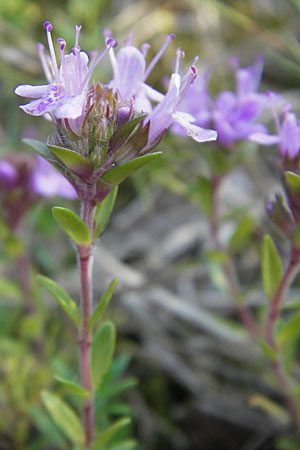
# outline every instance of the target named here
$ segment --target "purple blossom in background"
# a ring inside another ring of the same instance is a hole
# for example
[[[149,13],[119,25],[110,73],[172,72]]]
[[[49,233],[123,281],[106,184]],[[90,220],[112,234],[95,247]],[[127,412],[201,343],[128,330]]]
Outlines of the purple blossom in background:
[[[283,120],[282,125],[280,122],[274,109],[274,113],[277,131],[277,135],[271,135],[267,133],[255,133],[250,136],[250,140],[260,144],[268,146],[271,145],[278,144],[280,154],[283,158],[288,157],[292,159],[296,158],[299,153],[300,147],[300,124],[298,119],[295,113],[290,112],[290,105],[285,105],[283,112]]]
[[[38,156],[37,159],[37,163],[31,177],[31,184],[33,191],[42,196],[49,197],[56,195],[69,199],[73,199],[77,198],[77,194],[73,186],[67,181],[65,177],[58,172],[50,163],[43,158]]]
[[[267,99],[265,95],[257,92],[262,74],[263,66],[263,60],[259,57],[253,66],[240,69],[235,62],[236,72],[236,92],[226,91],[221,92],[217,97],[213,105],[212,119],[215,127],[218,133],[218,143],[228,148],[232,147],[236,140],[247,139],[252,133],[262,133],[266,132],[266,128],[261,124],[254,122],[262,112],[267,103]]]
[[[69,199],[77,198],[76,192],[72,185],[56,170],[43,158],[38,156],[36,159],[27,157],[25,158],[21,155],[14,155],[8,159],[2,159],[0,162],[0,184],[2,188],[2,194],[5,189],[11,193],[14,188],[17,189],[26,191],[28,196],[33,196],[36,194],[47,197],[57,195]]]
[[[69,54],[65,55],[64,51],[66,43],[63,39],[59,39],[61,64],[59,69],[51,36],[52,24],[47,21],[43,23],[47,33],[50,56],[45,55],[43,44],[39,43],[37,46],[42,66],[47,80],[49,84],[37,86],[27,85],[20,85],[16,88],[15,93],[23,97],[37,98],[38,99],[24,105],[20,106],[26,113],[37,116],[43,115],[49,113],[53,114],[56,118],[61,119],[65,118],[72,119],[76,119],[82,116],[88,88],[88,82],[93,71],[99,62],[112,46],[116,45],[116,41],[112,38],[107,40],[107,47],[102,54],[94,59],[88,68],[89,59],[87,54],[81,51],[78,43],[81,26],[76,26],[75,44],[72,50]]]
[[[0,202],[1,214],[11,228],[14,229],[21,223],[22,219],[27,212],[36,202],[41,195],[46,197],[56,195],[70,199],[78,198],[76,192],[72,185],[49,163],[40,157],[35,158],[29,155],[19,154],[9,154],[0,161]]]

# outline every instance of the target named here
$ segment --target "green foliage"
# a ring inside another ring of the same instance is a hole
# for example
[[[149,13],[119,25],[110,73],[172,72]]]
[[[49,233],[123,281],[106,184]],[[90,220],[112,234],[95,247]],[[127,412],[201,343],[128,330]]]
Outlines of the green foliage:
[[[118,433],[122,428],[128,425],[131,421],[130,417],[125,417],[118,420],[109,427],[98,436],[92,444],[91,449],[92,450],[100,450],[101,447],[114,437],[114,435]]]
[[[274,295],[278,287],[281,280],[282,274],[282,267],[281,260],[276,248],[272,239],[269,235],[265,235],[263,240],[262,251],[262,273],[263,287],[266,294],[270,299]]]
[[[80,314],[78,310],[77,306],[75,302],[65,291],[65,290],[52,280],[42,275],[38,275],[37,278],[39,284],[43,286],[53,297],[61,307],[69,316],[72,319],[76,326],[80,326]]]
[[[230,251],[235,252],[240,251],[248,244],[251,237],[255,229],[256,223],[255,219],[249,215],[245,215],[237,226],[231,238],[229,243],[229,247]]]
[[[30,139],[26,138],[27,139],[23,139],[23,142],[30,146],[39,156],[41,156],[47,160],[53,160],[53,157],[47,146],[47,145],[42,142],[38,141],[34,139]]]
[[[102,202],[98,203],[95,213],[95,218],[94,220],[95,224],[94,239],[100,235],[104,229],[109,219],[113,209],[117,196],[118,190],[118,186],[114,187]]]
[[[72,172],[81,177],[88,177],[92,174],[93,170],[93,164],[85,157],[79,153],[69,149],[64,148],[51,145],[46,146],[64,166]]]
[[[75,412],[58,396],[47,391],[43,391],[41,395],[44,403],[48,411],[58,428],[75,444],[83,444],[84,440],[84,432],[80,421]]]
[[[210,215],[212,211],[213,201],[213,188],[212,183],[210,179],[204,176],[200,176],[199,179],[197,187],[198,187],[200,196],[199,200],[202,208],[205,213],[209,216]]]
[[[102,378],[108,370],[111,363],[114,351],[116,338],[116,333],[115,328],[113,322],[108,321],[103,323],[97,331],[94,337],[91,349],[91,367],[92,383],[93,389],[97,389],[98,386]]]
[[[91,238],[90,231],[87,225],[72,211],[66,208],[60,207],[53,207],[52,210],[53,216],[56,221],[66,233],[75,243],[79,245],[88,246],[91,242]]]
[[[107,289],[101,297],[99,301],[98,305],[95,309],[89,321],[89,328],[91,331],[93,327],[97,321],[101,318],[105,311],[111,299],[113,293],[118,283],[118,278],[114,278],[110,284]]]
[[[260,338],[259,340],[258,338],[258,342],[266,356],[272,360],[276,360],[278,358],[278,354],[267,342]]]
[[[73,382],[58,375],[55,375],[55,380],[62,384],[66,389],[75,394],[79,396],[84,398],[88,398],[90,396],[90,392],[88,391],[78,384]]]
[[[108,171],[101,177],[98,183],[99,186],[115,186],[119,184],[128,176],[134,172],[141,168],[161,155],[161,152],[157,152],[144,155],[120,165],[115,168]]]
[[[290,171],[286,171],[288,172],[285,172],[285,177],[287,185],[296,192],[300,193],[300,177],[295,173]]]

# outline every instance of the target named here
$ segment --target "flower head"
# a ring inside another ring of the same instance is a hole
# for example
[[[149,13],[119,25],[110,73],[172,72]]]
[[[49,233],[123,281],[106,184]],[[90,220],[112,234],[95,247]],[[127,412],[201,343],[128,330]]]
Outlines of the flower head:
[[[183,52],[178,48],[175,71],[172,75],[167,93],[164,95],[146,84],[147,77],[169,44],[174,39],[174,35],[168,35],[165,42],[147,67],[145,57],[150,44],[144,44],[140,50],[132,45],[132,35],[115,57],[113,48],[116,44],[109,31],[105,32],[107,49],[99,56],[93,59],[89,69],[87,55],[79,50],[78,41],[80,28],[76,27],[75,45],[69,55],[64,55],[65,41],[59,39],[61,50],[61,64],[58,70],[51,38],[52,24],[45,22],[51,57],[46,58],[40,46],[40,52],[42,65],[49,82],[48,86],[19,86],[16,91],[20,95],[31,93],[40,98],[22,107],[26,113],[38,115],[50,112],[56,125],[57,133],[49,139],[43,150],[46,159],[62,172],[75,188],[79,197],[96,203],[102,200],[114,186],[120,183],[126,176],[151,160],[156,155],[147,155],[160,141],[168,127],[175,121],[179,122],[186,130],[189,135],[199,142],[216,139],[216,131],[205,130],[192,123],[195,119],[190,115],[179,111],[181,104],[196,76],[196,69],[193,63],[182,77],[179,72]],[[106,52],[109,53],[113,69],[113,78],[107,86],[99,83],[87,86],[92,71]],[[39,148],[44,144],[34,142],[30,144]]]
[[[221,92],[217,97],[213,106],[212,120],[218,133],[218,142],[222,145],[229,148],[233,145],[236,140],[244,139],[248,139],[249,135],[260,132],[265,132],[265,127],[255,121],[261,113],[267,102],[265,95],[257,92],[261,77],[263,66],[263,61],[259,57],[254,65],[246,68],[239,68],[236,60],[234,61],[236,81],[236,92],[226,91]]]
[[[46,55],[43,44],[39,43],[37,46],[41,62],[48,84],[38,86],[24,85],[20,85],[16,88],[15,93],[23,97],[28,97],[38,99],[26,104],[20,106],[26,113],[37,116],[43,115],[49,113],[60,119],[76,119],[82,116],[90,77],[93,71],[96,66],[111,47],[116,45],[116,41],[112,38],[107,40],[107,48],[88,67],[89,59],[87,54],[80,50],[79,43],[80,26],[76,26],[75,38],[75,42],[74,46],[69,54],[65,54],[66,42],[62,39],[57,39],[60,46],[60,67],[58,67],[53,43],[51,33],[53,27],[51,23],[47,21],[43,23],[46,30],[50,56]]]
[[[291,112],[289,103],[285,105],[282,112],[283,120],[281,124],[273,103],[273,94],[269,93],[269,98],[271,99],[273,112],[277,130],[277,134],[273,135],[266,133],[254,133],[250,136],[250,140],[266,146],[278,144],[279,151],[282,158],[285,159],[293,160],[299,155],[300,147],[300,124],[296,114]]]
[[[10,226],[14,228],[18,225],[21,219],[28,210],[41,196],[48,197],[58,195],[65,198],[72,199],[77,197],[76,192],[70,183],[45,160],[41,157],[35,158],[31,156],[22,154],[9,154],[0,160],[0,203],[3,215]]]

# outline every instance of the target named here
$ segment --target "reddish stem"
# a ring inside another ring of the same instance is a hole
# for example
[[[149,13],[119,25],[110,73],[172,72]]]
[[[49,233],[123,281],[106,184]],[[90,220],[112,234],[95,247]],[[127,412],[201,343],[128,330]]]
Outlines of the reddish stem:
[[[234,272],[232,259],[228,253],[226,260],[222,265],[222,269],[227,281],[230,293],[236,304],[237,311],[242,321],[252,337],[256,338],[260,335],[255,318],[245,305],[241,301],[241,297],[237,280]],[[225,250],[218,237],[219,224],[218,221],[218,194],[223,178],[220,176],[212,176],[212,208],[210,216],[210,227],[213,243],[216,250],[224,252]]]
[[[276,348],[276,344],[274,338],[274,331],[275,323],[280,313],[280,307],[282,303],[285,293],[298,271],[299,270],[300,250],[292,247],[290,255],[290,259],[287,267],[283,275],[279,285],[272,299],[271,300],[266,322],[266,337],[267,341],[272,347]]]
[[[275,327],[276,321],[280,314],[280,308],[286,291],[292,282],[300,267],[300,250],[296,248],[292,247],[290,255],[290,259],[279,285],[273,297],[270,302],[270,305],[267,317],[265,330],[266,340],[270,346],[276,350],[278,350],[275,338]],[[289,385],[284,372],[280,358],[278,357],[272,364],[276,374],[285,397],[286,404],[292,420],[295,425],[297,425],[298,419],[297,409],[294,400],[290,393]]]
[[[80,358],[80,364],[82,383],[84,388],[90,392],[89,398],[84,401],[83,409],[85,433],[85,448],[89,449],[92,442],[93,435],[94,409],[94,400],[91,383],[91,335],[89,331],[88,325],[92,312],[92,288],[93,240],[89,246],[77,246],[78,252],[81,283],[81,303],[82,319],[81,328],[79,334]],[[93,233],[93,225],[95,205],[87,201],[83,201],[82,206],[82,220],[86,223],[90,230],[92,237]]]

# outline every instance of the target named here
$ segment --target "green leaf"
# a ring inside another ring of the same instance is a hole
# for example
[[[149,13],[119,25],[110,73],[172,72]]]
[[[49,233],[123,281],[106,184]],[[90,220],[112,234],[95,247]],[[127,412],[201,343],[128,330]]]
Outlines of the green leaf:
[[[199,177],[199,178],[197,187],[200,195],[199,200],[202,208],[205,214],[208,216],[210,215],[212,211],[213,197],[213,189],[211,181],[206,177],[204,176]]]
[[[104,200],[99,203],[96,208],[95,215],[95,225],[94,238],[96,238],[101,234],[104,229],[107,222],[108,221],[113,209],[117,196],[118,190],[118,186],[117,186],[111,190]]]
[[[65,438],[62,434],[60,430],[56,427],[49,415],[45,412],[39,407],[39,408],[33,405],[29,407],[29,414],[31,419],[36,427],[47,440],[53,444],[56,448],[61,449],[65,449],[67,445],[67,442]]]
[[[100,384],[99,388],[100,394],[102,398],[110,398],[118,395],[132,388],[137,386],[138,382],[138,380],[134,377],[128,377],[123,380],[119,381],[115,381],[112,383],[106,386],[102,386],[102,384]]]
[[[130,136],[133,131],[137,126],[147,115],[148,114],[143,114],[138,117],[132,120],[121,127],[115,132],[111,138],[109,143],[109,147],[111,150],[115,150],[121,147],[126,141]]]
[[[287,310],[300,309],[300,299],[295,299],[297,300],[290,301],[283,305],[282,304],[281,310]]]
[[[230,240],[229,245],[230,250],[233,251],[238,251],[242,250],[244,246],[248,243],[251,236],[255,228],[256,223],[254,218],[250,215],[246,215],[241,221],[238,225]]]
[[[107,443],[114,435],[118,433],[121,429],[130,424],[131,420],[129,417],[125,417],[118,420],[97,437],[95,441],[93,442],[91,446],[91,450],[100,450],[100,447]]]
[[[276,248],[272,239],[269,235],[264,235],[262,249],[262,273],[263,287],[266,294],[270,299],[274,295],[278,287],[281,280],[282,274],[282,265],[281,260]]]
[[[18,285],[7,279],[2,277],[0,277],[0,287],[1,297],[6,299],[18,301],[22,299],[22,295],[23,295],[22,291]]]
[[[300,176],[295,173],[290,171],[286,171],[285,174],[286,181],[289,187],[293,189],[295,191],[300,192]]]
[[[91,242],[91,238],[90,231],[87,225],[72,211],[66,208],[60,207],[53,207],[52,210],[53,216],[56,221],[66,233],[76,244],[81,245],[88,246]]]
[[[258,342],[266,356],[272,360],[276,360],[278,358],[278,354],[276,350],[272,347],[265,341],[259,337]]]
[[[114,351],[115,345],[116,335],[115,328],[113,322],[107,321],[99,328],[94,337],[91,350],[91,364],[92,386],[96,390],[102,378],[108,370],[111,363]]]
[[[136,440],[132,439],[127,439],[111,447],[110,450],[133,450],[136,448],[137,444]]]
[[[156,153],[151,153],[137,158],[120,165],[108,171],[102,176],[98,182],[98,185],[104,185],[105,187],[110,186],[114,186],[119,184],[128,176],[132,173],[143,167],[150,162],[156,158],[161,155],[161,152],[154,152]]]
[[[89,398],[90,394],[90,392],[79,385],[58,375],[55,375],[54,377],[56,381],[57,381],[62,384],[71,392],[84,398]]]
[[[49,413],[60,430],[75,444],[84,444],[84,432],[81,425],[80,421],[75,413],[62,399],[55,395],[47,391],[43,391],[41,395],[43,401]]]
[[[53,156],[49,150],[46,144],[44,144],[44,143],[34,139],[30,139],[26,138],[27,139],[23,139],[23,142],[30,146],[37,154],[41,156],[47,160],[53,160]]]
[[[99,301],[98,305],[90,318],[88,328],[89,326],[89,330],[91,330],[97,321],[103,314],[109,303],[113,293],[118,283],[118,279],[116,278],[112,280],[107,289],[101,297]]]
[[[74,300],[66,293],[64,289],[57,284],[52,280],[47,277],[42,275],[38,275],[37,280],[54,298],[61,307],[69,316],[74,322],[78,327],[80,324],[80,314],[78,310],[77,306]]]
[[[93,164],[84,156],[72,150],[66,148],[50,145],[47,146],[59,161],[72,172],[81,177],[89,177],[93,172]]]

